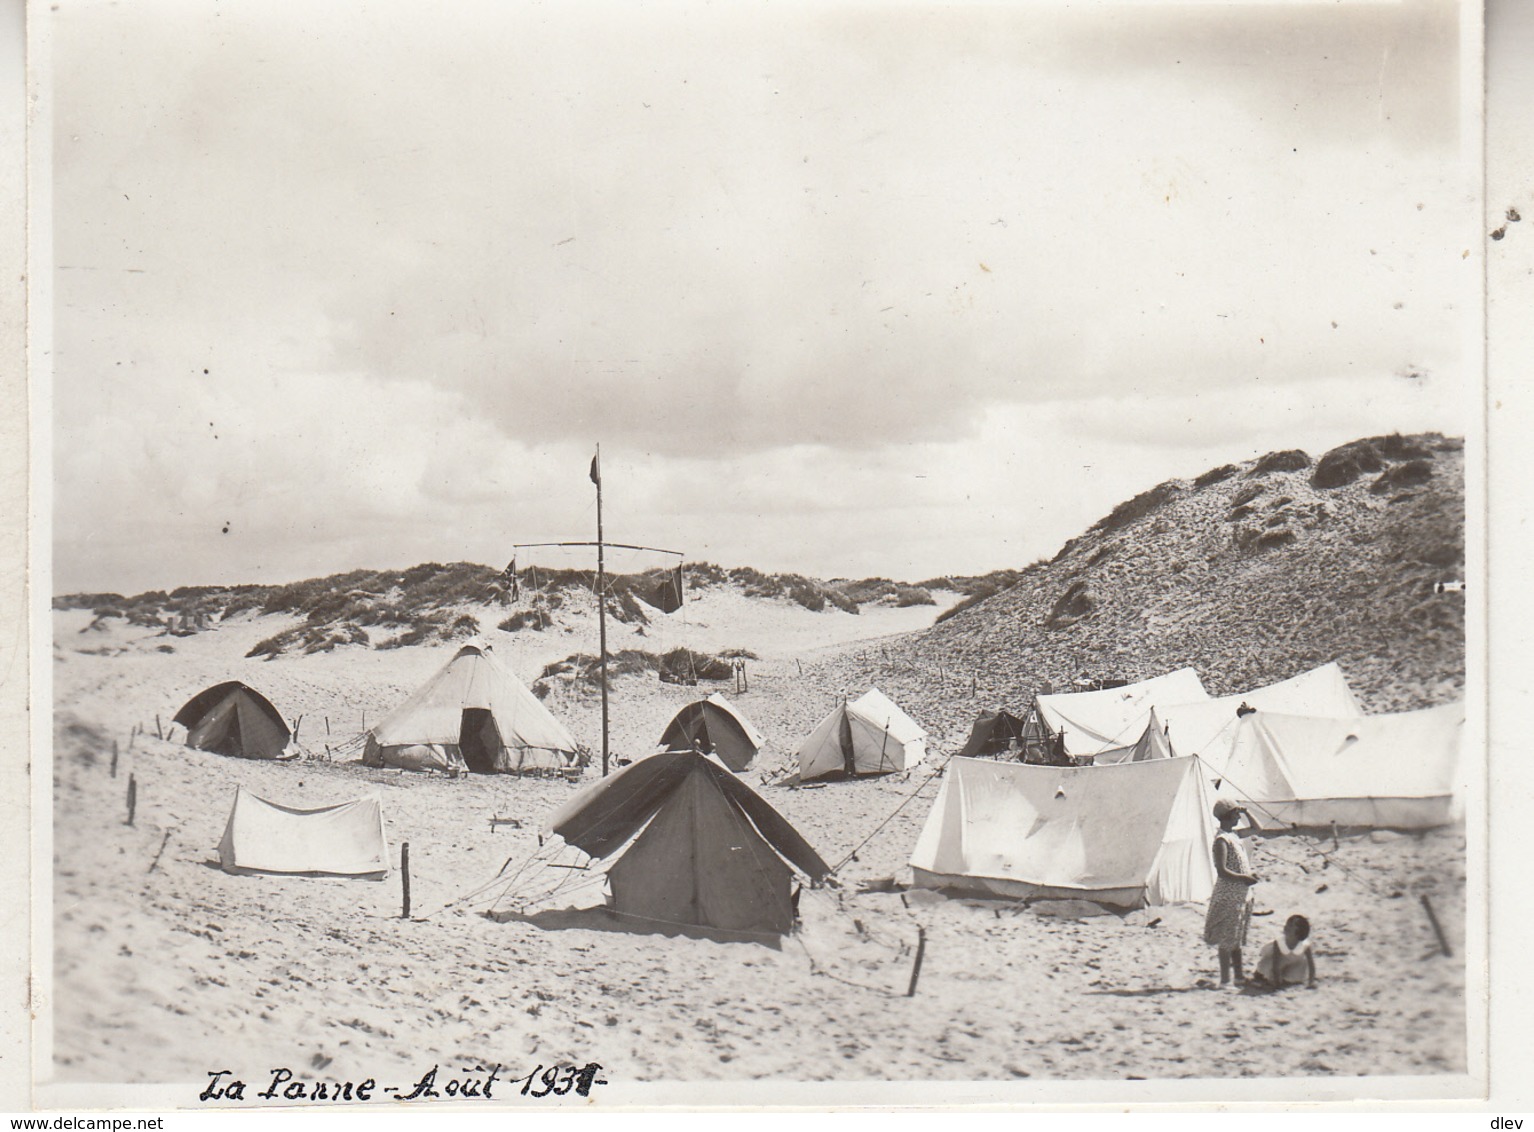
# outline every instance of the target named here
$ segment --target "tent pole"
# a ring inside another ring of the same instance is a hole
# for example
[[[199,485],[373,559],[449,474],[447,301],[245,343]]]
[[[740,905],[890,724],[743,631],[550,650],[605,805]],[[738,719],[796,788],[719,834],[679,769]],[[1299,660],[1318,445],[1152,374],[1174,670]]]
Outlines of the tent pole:
[[[602,773],[605,778],[609,772],[609,720],[607,660],[608,662],[605,616],[605,573],[602,510],[602,488],[600,470],[600,447],[598,443],[594,462],[592,478],[596,485],[597,547],[597,565],[601,691],[602,748]]]

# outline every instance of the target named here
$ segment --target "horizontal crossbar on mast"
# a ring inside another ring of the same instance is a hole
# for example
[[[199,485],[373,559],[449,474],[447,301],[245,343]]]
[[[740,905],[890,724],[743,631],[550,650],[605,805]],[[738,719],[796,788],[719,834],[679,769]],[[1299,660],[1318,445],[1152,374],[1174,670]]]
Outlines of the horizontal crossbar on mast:
[[[675,550],[610,542],[578,541],[568,542],[547,542],[527,544],[513,544],[513,549],[521,549],[545,547],[583,547],[600,546],[669,554],[681,557],[685,552]]]

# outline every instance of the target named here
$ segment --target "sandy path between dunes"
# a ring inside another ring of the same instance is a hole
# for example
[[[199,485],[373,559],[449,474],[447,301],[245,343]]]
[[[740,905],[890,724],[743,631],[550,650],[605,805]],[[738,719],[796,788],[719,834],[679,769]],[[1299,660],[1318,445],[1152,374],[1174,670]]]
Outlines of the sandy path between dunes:
[[[316,1078],[376,1077],[404,1084],[431,1066],[601,1062],[609,1079],[962,1079],[1423,1074],[1465,1070],[1464,963],[1439,957],[1417,896],[1428,892],[1462,954],[1465,849],[1459,832],[1346,838],[1328,867],[1305,837],[1277,837],[1252,846],[1268,917],[1255,920],[1253,950],[1297,910],[1315,923],[1322,986],[1263,997],[1201,989],[1214,973],[1213,954],[1200,942],[1201,908],[1166,908],[1078,921],[1049,918],[1007,903],[859,891],[861,881],[910,877],[905,861],[937,789],[927,770],[812,789],[760,788],[830,862],[840,861],[903,801],[920,791],[840,872],[841,889],[805,896],[804,931],[781,946],[488,920],[496,891],[432,915],[534,852],[539,821],[575,789],[560,781],[404,775],[321,759],[277,765],[227,759],[154,739],[153,714],[166,721],[187,696],[217,679],[245,678],[297,716],[312,750],[316,718],[374,717],[451,655],[440,650],[360,651],[265,662],[240,659],[253,641],[277,630],[265,623],[172,641],[82,634],[64,623],[53,669],[61,723],[55,756],[55,1064],[62,1081],[202,1082],[210,1069],[234,1068],[252,1080],[279,1064]],[[391,848],[411,842],[415,921],[400,920],[400,882],[228,876],[210,864],[237,784],[285,805],[315,806],[376,790],[383,799]],[[752,631],[692,627],[757,651],[751,692],[736,698],[781,751],[791,748],[837,698],[800,675],[793,657],[813,639],[799,624],[775,637],[765,615]],[[625,678],[613,694],[615,750],[645,747],[678,706],[702,691]],[[552,705],[585,742],[594,736],[596,701],[569,699]],[[917,996],[904,998],[918,924],[929,942]],[[124,790],[130,772],[139,787],[136,825],[124,825]],[[521,676],[538,660],[530,644],[511,660]],[[963,740],[956,725],[937,736],[943,754]],[[517,817],[523,827],[490,829],[491,815]],[[122,751],[116,779],[108,773],[112,739]],[[873,618],[845,629],[866,638]],[[125,749],[135,723],[151,729]]]

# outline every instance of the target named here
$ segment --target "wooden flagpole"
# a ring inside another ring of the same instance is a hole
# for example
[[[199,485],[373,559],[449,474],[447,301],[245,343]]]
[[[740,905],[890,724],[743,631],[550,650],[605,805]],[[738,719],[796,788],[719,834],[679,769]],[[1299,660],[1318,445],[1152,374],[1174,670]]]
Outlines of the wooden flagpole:
[[[591,468],[591,477],[596,487],[597,509],[597,577],[599,624],[602,735],[602,773],[605,778],[609,773],[609,716],[608,693],[608,663],[605,612],[605,600],[606,596],[602,509],[602,486],[600,462],[600,444],[598,444]]]

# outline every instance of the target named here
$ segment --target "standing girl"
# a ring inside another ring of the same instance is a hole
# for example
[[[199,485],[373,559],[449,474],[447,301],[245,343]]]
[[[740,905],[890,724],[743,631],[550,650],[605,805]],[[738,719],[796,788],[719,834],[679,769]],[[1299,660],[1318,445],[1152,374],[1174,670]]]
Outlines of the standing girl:
[[[1241,953],[1249,929],[1252,901],[1251,887],[1257,883],[1235,828],[1247,810],[1222,798],[1214,804],[1213,812],[1221,827],[1213,843],[1213,861],[1217,876],[1208,908],[1204,933],[1205,942],[1218,948],[1221,987],[1227,986],[1233,974],[1237,987],[1245,984]]]

